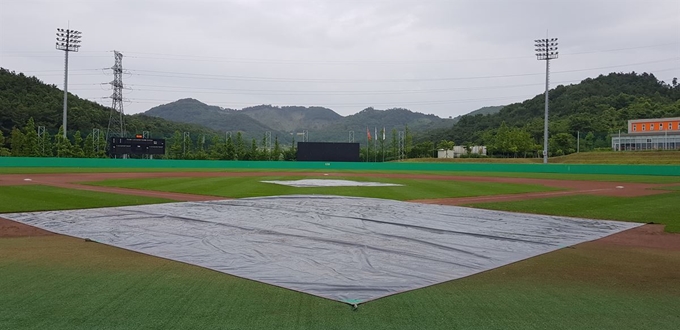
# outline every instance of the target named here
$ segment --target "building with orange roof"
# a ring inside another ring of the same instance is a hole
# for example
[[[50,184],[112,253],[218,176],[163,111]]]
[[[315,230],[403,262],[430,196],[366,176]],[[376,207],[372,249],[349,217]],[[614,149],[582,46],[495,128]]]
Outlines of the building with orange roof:
[[[628,133],[624,134],[616,135],[612,137],[612,149],[617,151],[624,150],[680,150],[680,117],[672,118],[640,119],[628,120]]]

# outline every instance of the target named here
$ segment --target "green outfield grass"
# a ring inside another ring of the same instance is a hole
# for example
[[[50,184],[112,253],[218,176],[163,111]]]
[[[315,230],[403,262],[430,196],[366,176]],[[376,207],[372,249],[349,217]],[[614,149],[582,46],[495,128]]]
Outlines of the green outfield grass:
[[[557,189],[539,185],[510,184],[487,182],[472,182],[445,180],[424,180],[388,178],[346,177],[332,177],[332,179],[342,179],[402,184],[404,186],[386,187],[325,187],[299,188],[259,182],[265,180],[293,180],[311,177],[281,176],[265,176],[263,177],[221,177],[195,178],[189,177],[167,178],[131,179],[121,179],[87,183],[92,185],[116,187],[186,193],[236,198],[277,195],[306,194],[337,195],[404,200],[491,195],[547,191],[552,191]],[[330,177],[318,176],[319,180]]]
[[[526,260],[466,278],[383,298],[363,305],[355,312],[348,305],[184,264],[69,237],[56,235],[42,237],[0,238],[0,329],[386,329],[675,329],[679,323],[680,287],[676,284],[680,271],[680,251],[609,246],[587,243]],[[94,184],[233,197],[260,196],[274,194],[331,194],[403,199],[472,196],[547,190],[542,186],[491,183],[356,177],[344,179],[401,183],[407,187],[296,188],[260,183],[260,180],[296,179],[294,170],[289,177],[164,178],[104,181]],[[474,206],[516,211],[631,221],[665,223],[667,231],[680,231],[679,191],[666,194],[632,198],[592,196],[571,196],[507,203],[479,204]],[[0,212],[30,211],[39,205],[41,210],[142,204],[165,202],[159,199],[28,185],[0,187]],[[14,209],[3,210],[5,203]],[[515,204],[524,209],[510,209]]]
[[[559,251],[523,261],[474,276],[384,298],[361,305],[356,312],[348,305],[192,266],[64,236],[0,239],[0,307],[0,329],[280,329],[598,329],[675,329],[680,319],[677,308],[680,304],[680,292],[676,276],[680,269],[680,253],[652,250],[610,249],[586,245]]]
[[[656,223],[665,224],[667,232],[680,232],[680,193],[671,193],[638,197],[617,197],[581,195],[544,198],[519,201],[471,204],[471,206],[480,208],[518,212],[580,217],[586,218],[615,220],[646,223]]]
[[[75,209],[134,205],[173,202],[166,199],[135,196],[77,190],[37,185],[24,185],[20,186],[0,186],[0,213]]]
[[[475,176],[525,178],[565,180],[625,182],[638,183],[680,183],[680,176],[623,175],[599,174],[575,174],[553,173],[526,173],[504,172],[482,172],[442,171],[406,171],[396,170],[392,171],[364,170],[310,169],[250,169],[246,168],[238,169],[218,169],[212,168],[208,169],[182,168],[81,168],[59,167],[0,167],[0,174],[40,174],[63,173],[135,173],[174,172],[284,172],[293,174],[298,173],[345,173],[349,174],[356,173],[380,173],[403,174],[445,175],[456,176]]]

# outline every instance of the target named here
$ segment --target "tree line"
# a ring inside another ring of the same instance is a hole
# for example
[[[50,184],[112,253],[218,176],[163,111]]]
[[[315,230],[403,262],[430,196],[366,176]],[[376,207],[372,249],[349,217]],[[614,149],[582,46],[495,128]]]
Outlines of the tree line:
[[[59,129],[58,133],[53,136],[46,130],[39,133],[32,116],[28,120],[25,126],[21,128],[15,126],[11,131],[9,139],[6,139],[0,130],[0,156],[31,157],[51,157],[74,158],[102,158],[106,157],[106,140],[102,131],[96,137],[92,131],[84,137],[79,130],[72,135],[72,140],[63,136],[63,126]]]
[[[680,86],[676,78],[669,84],[658,80],[654,75],[646,73],[639,74],[633,73],[613,73],[583,80],[581,83],[567,86],[560,85],[551,90],[549,94],[550,107],[549,128],[549,153],[555,156],[600,148],[611,148],[611,135],[627,132],[627,121],[633,119],[680,117]],[[498,113],[462,116],[458,122],[449,129],[431,131],[423,135],[421,139],[434,141],[449,140],[456,141],[461,145],[485,145],[491,154],[502,157],[539,157],[543,147],[544,119],[544,98],[542,94],[526,101],[505,106]],[[577,147],[577,140],[582,141]]]
[[[278,136],[273,136],[273,141],[269,142],[265,133],[260,140],[254,138],[246,139],[241,131],[233,135],[223,136],[215,134],[190,134],[185,138],[184,133],[177,130],[166,142],[166,154],[153,157],[163,159],[210,160],[245,160],[292,161],[296,159],[296,142],[293,135],[292,141],[280,141]],[[39,132],[31,116],[23,127],[14,127],[7,138],[0,132],[0,156],[82,158],[107,158],[107,141],[103,131],[93,131],[84,136],[79,130],[67,137],[63,138],[63,126],[53,136],[46,130]],[[436,143],[432,141],[423,141],[414,144],[414,138],[407,125],[404,131],[404,141],[401,145],[398,131],[394,128],[389,135],[381,128],[377,137],[372,137],[367,144],[361,144],[360,153],[360,160],[366,162],[380,162],[414,158],[437,158],[437,150],[452,150],[456,143],[452,140],[444,139]],[[542,144],[537,144],[529,132],[522,128],[512,127],[503,122],[498,129],[487,131],[483,138],[489,154],[496,157],[541,157]],[[549,140],[549,151],[551,156],[558,156],[575,152],[577,146],[576,137],[566,133],[552,134]],[[588,151],[598,147],[609,147],[608,140],[597,139],[595,134],[591,132],[581,135],[580,151]],[[471,154],[472,144],[468,142],[462,144],[467,152],[463,157],[477,156]]]
[[[260,140],[254,138],[246,139],[242,132],[225,136],[214,134],[186,134],[176,130],[170,139],[166,139],[166,154],[153,157],[162,159],[209,160],[243,160],[292,161],[296,159],[296,143],[294,135],[291,142],[281,142],[276,134],[270,142],[265,133]],[[46,130],[40,130],[36,125],[31,116],[23,127],[14,126],[7,138],[0,129],[0,156],[29,157],[92,158],[107,158],[107,140],[103,130],[90,132],[84,136],[79,130],[65,138],[62,126],[57,133],[52,135]],[[413,137],[407,125],[404,132],[404,141],[401,149],[397,130],[393,129],[389,140],[381,138],[386,135],[383,128],[378,137],[373,137],[368,144],[362,144],[359,158],[363,161],[375,161],[379,162],[416,157],[432,157],[433,143],[427,143],[413,146]]]

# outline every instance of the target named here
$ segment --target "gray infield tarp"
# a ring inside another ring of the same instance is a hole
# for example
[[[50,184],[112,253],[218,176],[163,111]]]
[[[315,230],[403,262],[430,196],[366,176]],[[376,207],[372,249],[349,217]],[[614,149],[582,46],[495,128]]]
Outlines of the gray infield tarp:
[[[467,276],[568,246],[595,239],[638,226],[640,224],[501,212],[450,206],[420,204],[378,199],[331,196],[307,196],[295,195],[218,201],[177,203],[80,210],[6,214],[2,217],[58,233],[84,238],[126,249],[197,265],[218,271],[347,303],[358,303]]]

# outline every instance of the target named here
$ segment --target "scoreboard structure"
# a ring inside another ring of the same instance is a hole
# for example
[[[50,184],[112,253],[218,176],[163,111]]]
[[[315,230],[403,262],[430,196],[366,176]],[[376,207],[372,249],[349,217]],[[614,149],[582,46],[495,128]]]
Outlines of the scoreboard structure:
[[[297,161],[325,161],[348,162],[360,162],[360,147],[359,143],[346,143],[324,142],[298,142],[297,147],[297,152],[296,157]]]
[[[165,155],[165,139],[159,139],[143,138],[139,136],[135,138],[113,137],[109,138],[109,147],[108,152],[109,156],[134,155]]]

